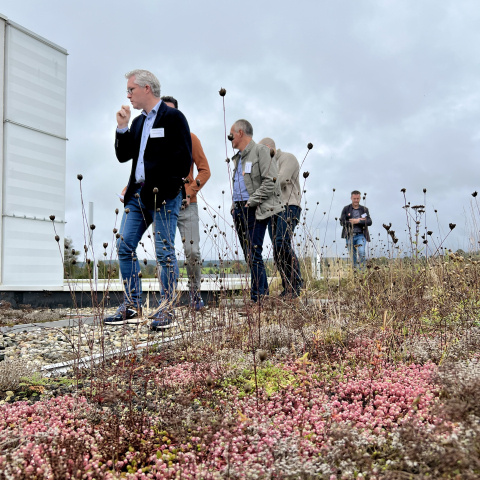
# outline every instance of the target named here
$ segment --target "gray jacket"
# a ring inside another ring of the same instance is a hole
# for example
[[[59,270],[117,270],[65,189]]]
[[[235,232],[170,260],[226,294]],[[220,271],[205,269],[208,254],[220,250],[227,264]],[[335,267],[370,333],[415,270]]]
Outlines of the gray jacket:
[[[299,176],[300,170],[299,162],[293,154],[281,151],[281,150],[277,148],[275,158],[277,160],[279,172],[279,178],[281,189],[281,197],[283,204],[290,205],[300,206],[301,202],[301,192]]]
[[[283,209],[281,198],[280,182],[278,180],[278,168],[276,160],[270,157],[270,150],[267,146],[258,144],[251,140],[241,154],[245,186],[249,194],[248,204],[252,207],[257,207],[255,215],[258,220],[266,219]],[[237,171],[238,160],[241,153],[237,153],[232,159],[234,165],[233,182]],[[251,161],[251,173],[245,173],[245,165]]]

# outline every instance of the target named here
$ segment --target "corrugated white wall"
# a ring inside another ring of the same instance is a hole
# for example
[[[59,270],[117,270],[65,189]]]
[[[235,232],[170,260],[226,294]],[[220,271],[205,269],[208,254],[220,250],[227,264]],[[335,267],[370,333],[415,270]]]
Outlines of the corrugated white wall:
[[[65,209],[66,126],[66,52],[17,25],[7,22],[5,30],[4,62],[5,68],[4,101],[2,185],[2,288],[63,289],[63,268],[61,256],[49,216],[54,213],[62,254],[63,248]]]
[[[3,125],[4,97],[4,75],[0,75],[0,118],[2,121],[2,125],[0,125],[0,198],[3,207],[3,155],[4,149],[3,141],[4,131]],[[5,47],[5,33],[6,21],[3,16],[0,16],[0,66],[4,67],[5,63],[4,57]],[[3,220],[0,220],[0,285],[3,283],[3,254],[1,254],[3,251]],[[3,208],[1,208],[0,210],[3,214]]]

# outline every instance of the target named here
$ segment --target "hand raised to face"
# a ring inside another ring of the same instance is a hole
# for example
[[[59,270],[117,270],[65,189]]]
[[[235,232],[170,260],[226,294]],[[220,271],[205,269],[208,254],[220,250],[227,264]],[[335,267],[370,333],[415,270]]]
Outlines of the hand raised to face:
[[[118,111],[116,115],[117,123],[118,128],[123,128],[128,127],[129,122],[131,114],[130,107],[127,105],[122,105],[121,109]]]

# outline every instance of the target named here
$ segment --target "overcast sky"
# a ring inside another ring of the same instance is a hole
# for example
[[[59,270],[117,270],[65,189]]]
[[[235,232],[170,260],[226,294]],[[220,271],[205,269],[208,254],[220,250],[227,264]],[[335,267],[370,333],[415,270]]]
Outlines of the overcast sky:
[[[310,141],[314,146],[301,168],[310,173],[305,185],[308,212],[305,228],[299,230],[302,244],[308,234],[320,238],[320,244],[343,254],[344,246],[336,220],[354,188],[367,193],[366,203],[373,219],[372,237],[387,239],[382,223],[392,223],[403,246],[407,227],[402,187],[412,205],[426,204],[427,225],[437,246],[449,232],[449,222],[458,225],[444,245],[467,250],[478,241],[478,211],[470,193],[480,189],[478,158],[480,143],[479,105],[480,79],[480,6],[477,1],[454,0],[348,0],[246,1],[240,2],[163,0],[137,1],[1,0],[1,14],[68,50],[66,217],[66,233],[80,249],[84,242],[77,173],[83,174],[84,202],[94,201],[97,251],[105,240],[111,244],[116,208],[121,206],[116,195],[127,182],[131,166],[118,164],[114,152],[115,112],[127,101],[125,72],[139,67],[154,71],[162,84],[162,95],[175,95],[193,131],[200,138],[213,174],[199,201],[203,222],[211,226],[213,217],[227,237],[226,244],[213,237],[217,230],[202,236],[204,258],[213,258],[234,242],[228,210],[231,198],[225,141],[223,106],[218,90],[224,86],[227,130],[237,118],[247,118],[254,126],[254,140],[271,136],[282,150],[293,153],[302,164]]]

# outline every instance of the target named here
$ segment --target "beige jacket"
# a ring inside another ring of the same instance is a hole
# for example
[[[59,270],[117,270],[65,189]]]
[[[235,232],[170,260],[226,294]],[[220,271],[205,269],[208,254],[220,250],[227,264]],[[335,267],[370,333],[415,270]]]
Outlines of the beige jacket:
[[[248,204],[252,207],[257,207],[255,215],[258,220],[265,219],[281,211],[283,207],[281,196],[280,184],[278,180],[278,167],[275,158],[270,157],[270,150],[267,146],[256,144],[252,139],[241,154],[243,171],[245,186],[249,194]],[[240,153],[237,153],[232,159],[234,165],[233,182],[235,177]],[[245,173],[246,164],[251,162],[251,173]]]
[[[299,162],[293,154],[283,152],[277,148],[275,158],[277,161],[279,172],[278,177],[280,182],[282,202],[286,205],[291,205],[300,206],[301,202],[301,191],[299,175],[300,173],[300,169]]]

